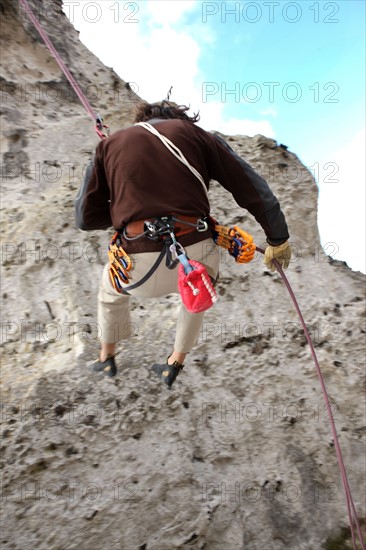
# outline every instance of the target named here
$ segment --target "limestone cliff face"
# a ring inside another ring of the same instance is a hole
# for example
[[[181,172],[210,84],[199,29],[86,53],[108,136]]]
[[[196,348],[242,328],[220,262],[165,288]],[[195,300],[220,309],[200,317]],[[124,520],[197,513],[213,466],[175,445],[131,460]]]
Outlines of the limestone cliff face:
[[[169,550],[173,548],[218,549],[300,549],[331,548],[336,542],[348,549],[347,514],[329,423],[310,353],[290,299],[278,275],[267,272],[259,256],[248,266],[238,266],[223,251],[218,303],[206,315],[201,337],[173,391],[167,391],[150,374],[148,365],[170,353],[179,303],[177,295],[150,302],[133,302],[134,334],[118,355],[119,373],[114,380],[94,378],[85,367],[97,354],[96,293],[111,231],[83,233],[74,227],[73,199],[98,141],[92,123],[30,23],[14,2],[1,1],[2,18],[1,135],[2,171],[2,362],[4,519],[2,549],[87,549],[91,548]],[[287,273],[310,329],[332,403],[339,437],[357,510],[364,518],[364,365],[365,339],[364,276],[325,256],[320,248],[317,227],[317,188],[312,177],[293,152],[265,137],[224,136],[232,147],[268,179],[288,219],[295,257]],[[94,107],[114,130],[131,124],[137,97],[113,71],[105,66],[79,42],[78,35],[61,11],[61,0],[31,2],[47,32]],[[239,208],[224,189],[213,181],[210,193],[213,215],[228,224],[236,223],[253,234],[258,245],[264,244],[264,234],[249,214]]]

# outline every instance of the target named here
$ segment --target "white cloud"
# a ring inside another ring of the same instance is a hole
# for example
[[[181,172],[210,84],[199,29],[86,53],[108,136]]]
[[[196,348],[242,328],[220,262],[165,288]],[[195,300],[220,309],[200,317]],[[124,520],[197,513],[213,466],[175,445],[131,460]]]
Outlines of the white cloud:
[[[278,115],[278,111],[273,107],[268,107],[259,112],[263,116],[271,116],[274,118],[276,118]]]
[[[269,121],[263,120],[259,121],[255,121],[247,119],[231,118],[225,119],[223,112],[225,104],[221,102],[207,102],[200,105],[201,122],[198,124],[207,130],[216,130],[228,135],[244,135],[253,136],[257,134],[261,134],[271,138],[275,137],[275,133]]]
[[[150,18],[150,24],[154,25],[159,24],[157,25],[169,26],[178,22],[184,14],[195,8],[197,4],[195,0],[175,0],[172,2],[160,0],[160,1],[150,0],[141,4],[142,10],[146,10],[146,11]]]
[[[173,85],[173,100],[179,102],[181,96],[186,102],[190,91],[194,86],[194,80],[198,73],[198,62],[200,51],[198,44],[194,39],[187,35],[176,31],[171,28],[166,28],[162,38],[162,31],[154,29],[145,40],[145,44],[139,44],[134,50],[135,63],[129,69],[130,79],[138,83],[140,96],[150,101],[155,101],[164,98],[170,86]],[[116,60],[115,69],[123,78],[125,62]]]
[[[71,21],[80,32],[80,40],[108,66],[112,67],[124,80],[138,84],[134,88],[141,97],[150,101],[163,99],[172,84],[174,88],[173,93],[179,93],[180,98],[171,98],[178,102],[186,102],[198,73],[198,61],[200,53],[200,46],[192,37],[188,29],[175,30],[174,26],[180,18],[194,7],[195,2],[191,0],[179,1],[172,2],[154,1],[138,3],[129,3],[138,6],[139,10],[134,14],[122,10],[125,3],[120,3],[121,8],[117,12],[117,2],[100,2],[100,19],[94,23],[88,20],[96,17],[96,11],[84,11],[82,3],[70,12],[73,3],[64,2],[65,13],[73,16]],[[137,21],[127,23],[125,17]]]
[[[202,102],[202,83],[204,79],[200,78],[199,61],[202,44],[214,43],[215,37],[208,27],[200,28],[199,42],[193,38],[192,27],[181,26],[177,30],[177,23],[198,4],[195,0],[155,1],[132,3],[138,7],[138,12],[124,11],[125,4],[108,1],[98,4],[100,7],[99,20],[91,22],[98,14],[90,2],[90,9],[84,10],[88,3],[81,3],[72,8],[73,3],[64,2],[64,10],[68,15],[73,14],[72,22],[80,32],[80,40],[107,65],[111,67],[125,80],[138,85],[133,87],[141,97],[149,101],[156,101],[165,97],[171,85],[173,87],[171,99],[178,103],[189,104],[193,111],[201,113],[201,126],[207,129],[214,129],[226,134],[240,134],[249,135],[262,134],[274,138],[274,132],[269,121],[264,120],[256,121],[234,118],[226,119],[224,115],[224,102]]]
[[[365,243],[365,168],[364,160],[365,156],[365,129],[363,129],[349,142],[343,147],[330,155],[332,162],[324,163],[318,163],[321,169],[319,183],[318,223],[323,247],[328,243],[335,243],[335,247],[329,247],[329,253],[337,259],[346,261],[352,269],[366,272]]]

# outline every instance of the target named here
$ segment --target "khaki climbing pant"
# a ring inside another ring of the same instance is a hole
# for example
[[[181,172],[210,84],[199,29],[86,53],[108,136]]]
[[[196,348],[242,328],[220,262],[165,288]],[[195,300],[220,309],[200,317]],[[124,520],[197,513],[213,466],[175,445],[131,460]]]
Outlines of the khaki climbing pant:
[[[119,294],[113,287],[109,280],[108,263],[104,268],[98,296],[98,322],[101,332],[101,338],[104,343],[116,343],[131,336],[135,330],[131,319],[130,306],[131,297],[136,298],[150,298],[159,297],[173,293],[178,293],[178,265],[173,269],[167,268],[164,257],[162,262],[151,276],[142,284],[136,288],[128,291],[129,295]],[[174,350],[179,352],[186,353],[190,352],[196,343],[201,329],[204,313],[189,313],[181,303],[177,324]],[[189,259],[199,261],[205,266],[210,277],[216,280],[219,268],[219,251],[217,246],[211,238],[186,247],[185,251]],[[133,266],[130,272],[131,277],[128,285],[133,285],[144,277],[154,264],[160,253],[156,251],[131,255]]]

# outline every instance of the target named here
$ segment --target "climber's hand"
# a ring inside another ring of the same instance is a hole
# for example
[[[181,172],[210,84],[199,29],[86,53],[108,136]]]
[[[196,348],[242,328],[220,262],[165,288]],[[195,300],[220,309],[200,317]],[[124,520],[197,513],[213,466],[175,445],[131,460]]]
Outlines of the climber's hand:
[[[269,270],[273,272],[278,271],[273,261],[271,260],[276,259],[284,270],[289,266],[289,264],[291,257],[291,248],[288,241],[286,241],[279,246],[268,245],[265,251],[263,263],[266,265]]]

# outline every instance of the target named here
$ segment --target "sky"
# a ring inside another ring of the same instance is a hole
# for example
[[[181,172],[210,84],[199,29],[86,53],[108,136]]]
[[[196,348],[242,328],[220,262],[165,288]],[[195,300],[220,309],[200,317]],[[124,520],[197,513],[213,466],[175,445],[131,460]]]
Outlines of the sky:
[[[201,119],[199,125],[208,130],[217,130],[228,135],[264,135],[286,145],[314,175],[319,189],[318,222],[322,248],[335,259],[346,261],[352,270],[366,272],[365,241],[365,2],[361,0],[319,1],[305,0],[241,1],[160,0],[112,1],[64,0],[62,8],[80,34],[80,40],[107,66],[112,68],[139,96],[148,101],[163,100],[172,86],[171,101],[190,105],[192,112],[200,111]]]

